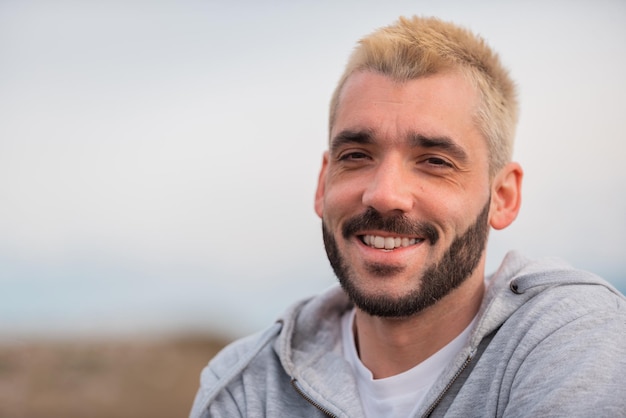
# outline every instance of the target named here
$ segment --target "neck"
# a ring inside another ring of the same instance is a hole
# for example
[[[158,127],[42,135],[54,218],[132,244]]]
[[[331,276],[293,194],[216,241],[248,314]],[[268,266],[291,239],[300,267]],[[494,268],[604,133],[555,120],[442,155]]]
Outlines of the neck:
[[[372,373],[375,379],[389,377],[409,370],[434,354],[457,337],[471,322],[479,310],[484,292],[484,281],[470,278],[461,286],[432,306],[413,316],[404,318],[387,318],[375,317],[367,314],[357,308],[355,319],[355,336],[361,361]]]

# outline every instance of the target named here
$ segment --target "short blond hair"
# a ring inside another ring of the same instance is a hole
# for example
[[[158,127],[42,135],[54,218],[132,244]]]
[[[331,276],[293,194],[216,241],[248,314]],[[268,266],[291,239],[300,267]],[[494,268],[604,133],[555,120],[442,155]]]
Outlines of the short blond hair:
[[[329,131],[332,131],[342,89],[349,76],[356,72],[365,71],[374,71],[390,77],[398,82],[402,82],[447,71],[458,71],[467,76],[479,93],[479,103],[476,114],[477,123],[487,142],[490,154],[490,175],[492,176],[512,158],[513,146],[518,114],[518,107],[515,84],[510,77],[508,72],[502,65],[498,56],[486,43],[483,39],[470,31],[457,25],[434,18],[413,17],[409,18],[402,17],[392,25],[379,29],[360,40],[349,60],[332,97],[330,108]]]

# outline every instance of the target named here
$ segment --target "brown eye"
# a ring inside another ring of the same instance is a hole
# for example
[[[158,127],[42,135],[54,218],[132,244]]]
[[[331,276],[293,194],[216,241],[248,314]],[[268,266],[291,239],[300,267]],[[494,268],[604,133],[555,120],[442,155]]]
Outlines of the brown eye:
[[[360,152],[351,152],[341,155],[339,158],[340,161],[355,161],[364,159],[368,158],[367,154]]]
[[[449,162],[442,158],[436,157],[430,157],[425,161],[429,164],[433,166],[440,167],[451,167],[453,166]]]

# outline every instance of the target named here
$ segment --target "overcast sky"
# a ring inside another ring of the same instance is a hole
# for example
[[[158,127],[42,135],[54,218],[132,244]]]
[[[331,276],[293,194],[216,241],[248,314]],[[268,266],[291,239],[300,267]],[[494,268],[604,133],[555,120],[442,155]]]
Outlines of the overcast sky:
[[[293,300],[319,291],[335,282],[321,245],[320,223],[313,211],[313,194],[326,137],[328,101],[350,51],[361,36],[406,14],[435,15],[461,24],[481,34],[496,49],[518,83],[522,110],[514,157],[526,168],[522,212],[513,227],[492,234],[487,269],[494,270],[507,250],[518,249],[532,257],[557,256],[602,275],[623,289],[626,285],[626,117],[626,1],[339,1],[33,1],[1,0],[0,5],[0,286],[0,331],[29,333],[116,332],[196,328],[210,324],[223,332],[243,334],[265,326]]]

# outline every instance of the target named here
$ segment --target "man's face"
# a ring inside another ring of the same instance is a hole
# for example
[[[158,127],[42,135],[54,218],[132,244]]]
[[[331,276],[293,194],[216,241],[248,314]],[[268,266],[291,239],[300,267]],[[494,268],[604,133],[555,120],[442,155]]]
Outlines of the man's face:
[[[316,196],[316,211],[323,221],[324,240],[329,259],[343,287],[358,307],[372,315],[385,316],[407,316],[419,312],[439,300],[467,280],[482,281],[484,265],[484,249],[488,232],[490,201],[489,163],[487,146],[476,125],[474,117],[478,96],[472,86],[459,74],[441,74],[400,83],[374,72],[360,72],[352,75],[344,85],[331,134],[330,147],[324,159]]]

